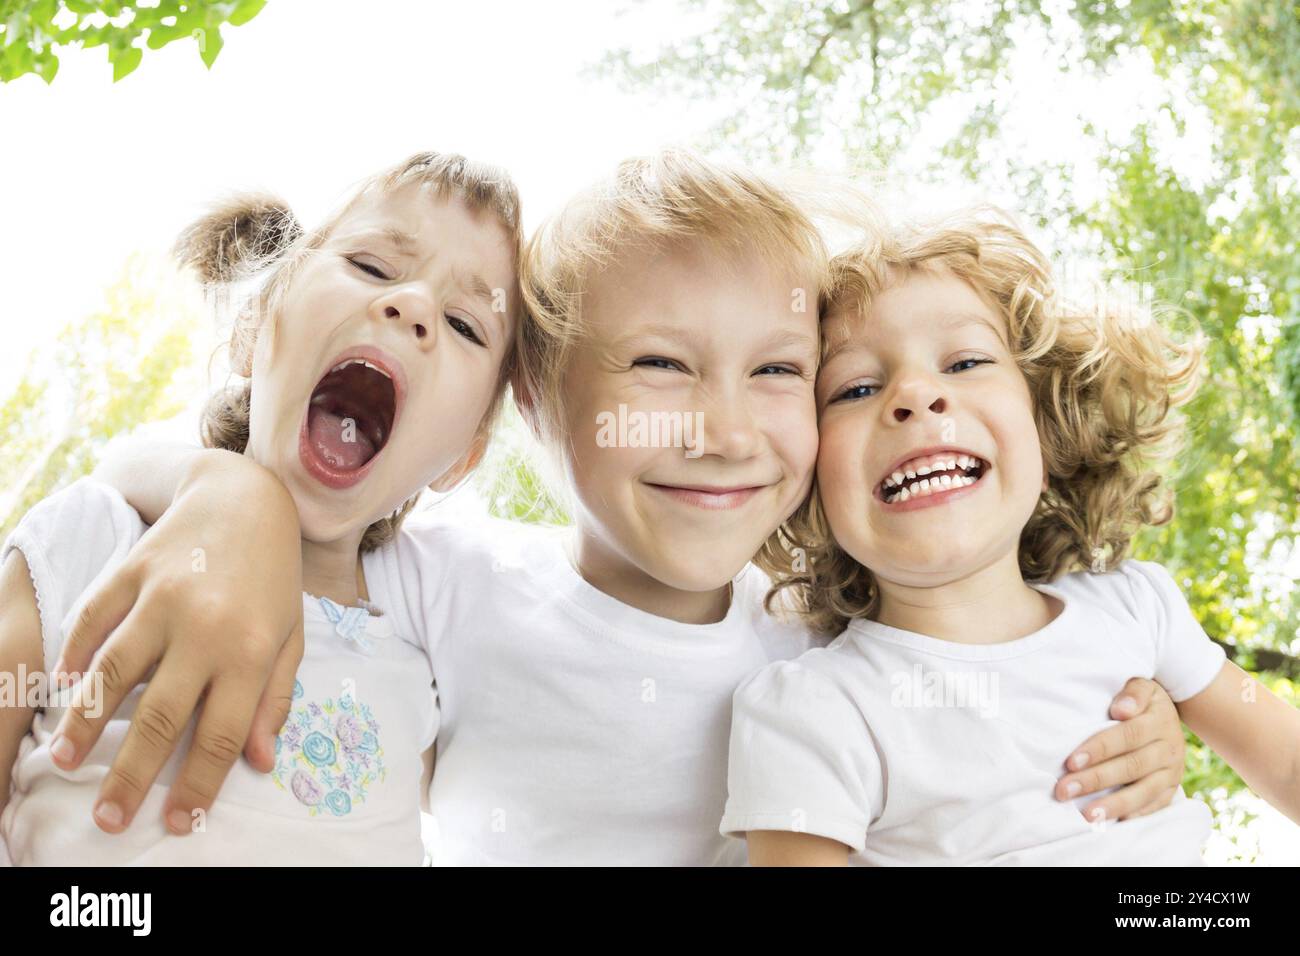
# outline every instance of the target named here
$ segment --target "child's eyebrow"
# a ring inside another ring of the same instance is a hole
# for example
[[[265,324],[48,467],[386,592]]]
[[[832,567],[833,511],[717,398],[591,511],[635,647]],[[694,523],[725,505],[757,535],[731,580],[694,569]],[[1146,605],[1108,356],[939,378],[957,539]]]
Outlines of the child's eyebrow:
[[[818,349],[818,340],[816,336],[802,334],[788,330],[783,330],[775,333],[763,343],[763,348],[779,350],[786,348],[795,348],[805,350],[816,356]]]
[[[615,347],[640,344],[653,339],[663,339],[679,344],[688,345],[698,339],[698,335],[692,331],[666,325],[656,325],[632,331],[614,341]]]
[[[393,226],[367,230],[344,237],[346,241],[354,242],[358,240],[369,238],[378,238],[386,241],[396,249],[400,254],[409,255],[416,247],[417,241],[413,235]]]
[[[494,295],[493,290],[479,273],[470,273],[467,282],[458,283],[464,291],[477,298],[486,301],[490,306],[494,301]]]
[[[992,332],[1003,345],[1007,345],[1005,334],[986,316],[973,312],[953,312],[941,315],[935,320],[935,324],[945,329],[956,329],[972,325],[982,326]],[[823,367],[840,354],[847,351],[861,350],[866,348],[856,335],[846,335],[826,351],[820,363]]]
[[[986,316],[972,312],[957,312],[944,315],[938,320],[938,324],[950,329],[973,325],[981,325],[992,331],[999,340],[1005,344],[1005,334]]]

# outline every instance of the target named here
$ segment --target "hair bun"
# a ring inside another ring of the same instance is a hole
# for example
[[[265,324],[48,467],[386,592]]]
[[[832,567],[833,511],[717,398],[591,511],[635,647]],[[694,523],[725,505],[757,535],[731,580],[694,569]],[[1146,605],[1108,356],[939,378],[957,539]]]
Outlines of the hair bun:
[[[282,253],[303,234],[303,229],[286,203],[277,197],[266,194],[240,194],[216,205],[182,232],[174,247],[174,253],[182,267],[193,268],[205,285],[225,284],[253,274]]]

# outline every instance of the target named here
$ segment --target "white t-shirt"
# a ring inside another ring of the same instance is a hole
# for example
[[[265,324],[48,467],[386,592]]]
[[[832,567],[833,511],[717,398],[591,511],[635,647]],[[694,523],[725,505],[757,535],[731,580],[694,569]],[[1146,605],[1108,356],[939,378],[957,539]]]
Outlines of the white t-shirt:
[[[1224,664],[1224,651],[1206,637],[1169,574],[1156,564],[1129,561],[1109,574],[1074,573],[1038,589],[1063,601],[1066,607],[1046,628],[1020,639],[986,646],[954,643],[857,619],[827,647],[766,668],[737,691],[730,749],[729,796],[720,830],[735,836],[750,830],[804,831],[839,841],[852,849],[852,864],[1195,865],[1212,823],[1208,806],[1179,793],[1170,807],[1133,820],[1093,825],[1079,811],[1095,795],[1061,803],[1052,796],[1066,756],[1084,740],[1111,724],[1108,706],[1130,676],[1145,676],[1160,682],[1176,702],[1205,690]]]
[[[291,714],[277,740],[277,767],[263,775],[241,759],[232,768],[200,831],[180,838],[167,833],[162,821],[162,804],[193,738],[193,720],[125,833],[110,836],[95,826],[91,813],[101,783],[122,744],[144,687],[130,693],[80,767],[71,773],[57,768],[49,756],[49,745],[64,708],[53,706],[37,713],[15,764],[10,802],[0,818],[0,829],[14,862],[21,865],[420,865],[424,858],[420,822],[421,754],[435,739],[438,717],[431,672],[423,650],[399,636],[401,615],[377,615],[304,594],[305,655],[298,672]],[[86,478],[32,508],[0,550],[0,561],[14,548],[22,552],[30,569],[40,611],[45,669],[53,668],[88,585],[120,563],[148,527],[113,488]],[[363,566],[372,607],[406,610],[388,585],[397,579],[391,546],[364,555]]]
[[[744,847],[721,837],[716,827],[725,799],[726,754],[732,695],[741,680],[772,660],[790,658],[813,646],[805,628],[780,624],[761,610],[768,580],[752,566],[736,576],[732,603],[725,620],[704,626],[679,623],[632,608],[589,585],[573,569],[563,547],[564,531],[493,521],[457,528],[422,514],[411,516],[397,538],[397,556],[413,617],[423,628],[439,689],[441,724],[430,800],[439,833],[435,864],[557,864],[699,865],[744,863]]]

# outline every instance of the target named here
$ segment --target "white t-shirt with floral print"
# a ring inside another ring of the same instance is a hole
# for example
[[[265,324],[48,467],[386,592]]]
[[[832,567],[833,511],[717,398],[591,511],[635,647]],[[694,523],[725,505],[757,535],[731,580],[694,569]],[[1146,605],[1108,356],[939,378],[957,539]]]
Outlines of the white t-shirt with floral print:
[[[291,712],[278,738],[275,771],[263,775],[241,759],[232,769],[213,808],[184,837],[171,836],[161,821],[164,799],[190,746],[193,721],[126,832],[113,837],[94,825],[92,810],[100,785],[122,743],[145,686],[130,693],[80,768],[69,773],[53,765],[48,746],[64,709],[52,705],[37,712],[14,767],[12,796],[0,820],[0,831],[15,865],[420,865],[424,859],[420,822],[421,753],[434,742],[439,712],[426,653],[395,630],[395,615],[371,613],[396,605],[398,581],[391,547],[364,555],[363,564],[371,607],[349,608],[304,593],[305,654],[297,675]],[[0,561],[15,547],[27,560],[39,604],[46,669],[52,668],[88,586],[123,560],[148,527],[114,488],[83,478],[32,509],[0,549]],[[195,553],[195,574],[220,556]]]

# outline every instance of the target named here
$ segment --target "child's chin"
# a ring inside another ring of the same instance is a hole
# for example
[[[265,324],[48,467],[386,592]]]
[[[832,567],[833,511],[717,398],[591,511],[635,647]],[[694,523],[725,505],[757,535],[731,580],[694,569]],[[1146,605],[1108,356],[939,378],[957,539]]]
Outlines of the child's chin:
[[[650,575],[661,583],[678,590],[697,593],[704,593],[718,590],[728,585],[747,563],[750,557],[738,555],[719,555],[715,553],[706,557],[698,554],[688,557],[683,555],[684,560],[660,560],[653,562],[653,566],[646,569]]]
[[[304,506],[299,503],[300,526],[303,539],[316,543],[323,543],[339,541],[364,531],[372,522],[359,515],[342,515],[330,512],[317,505]]]
[[[910,543],[893,543],[886,549],[862,549],[860,557],[855,557],[864,567],[881,569],[876,573],[883,579],[904,587],[933,587],[952,583],[974,573],[978,568],[979,563],[974,554],[963,548],[955,548],[948,542],[930,540]]]

